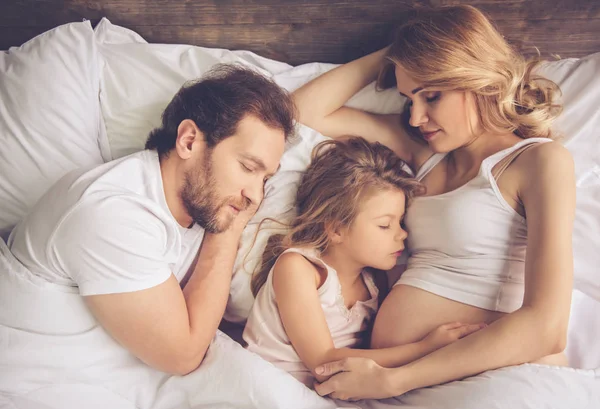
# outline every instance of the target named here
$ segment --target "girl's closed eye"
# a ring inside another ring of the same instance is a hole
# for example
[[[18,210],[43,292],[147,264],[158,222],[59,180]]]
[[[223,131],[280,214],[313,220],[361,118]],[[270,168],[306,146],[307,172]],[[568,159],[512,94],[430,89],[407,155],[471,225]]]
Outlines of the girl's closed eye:
[[[388,225],[385,225],[387,226],[379,226],[380,228],[386,230],[390,228],[392,226]]]
[[[243,170],[247,172],[252,173],[254,170],[249,167],[242,162],[239,162]]]

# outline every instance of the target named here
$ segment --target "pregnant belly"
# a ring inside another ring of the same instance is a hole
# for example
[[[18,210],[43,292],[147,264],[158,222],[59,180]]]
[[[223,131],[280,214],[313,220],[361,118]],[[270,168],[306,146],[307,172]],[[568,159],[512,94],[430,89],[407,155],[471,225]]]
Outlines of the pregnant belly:
[[[443,324],[457,321],[463,323],[479,323],[484,322],[489,324],[506,314],[487,310],[468,305],[442,297],[421,289],[405,285],[396,285],[385,299],[377,315],[372,334],[372,348],[382,348],[406,344],[419,341],[435,328]]]
[[[372,334],[371,348],[383,348],[412,343],[420,340],[439,325],[452,322],[473,323],[485,323],[489,324],[505,315],[504,313],[478,308],[445,298],[421,289],[405,285],[396,285],[385,299],[377,315]],[[568,362],[564,353],[547,356],[533,362],[543,364],[561,366],[567,366]]]

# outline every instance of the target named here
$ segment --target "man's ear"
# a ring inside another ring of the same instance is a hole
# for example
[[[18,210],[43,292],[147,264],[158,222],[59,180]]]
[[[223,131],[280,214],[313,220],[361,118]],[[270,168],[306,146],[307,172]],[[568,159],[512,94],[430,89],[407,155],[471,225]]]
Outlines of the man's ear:
[[[179,157],[183,159],[189,159],[192,155],[193,151],[199,148],[204,149],[205,143],[203,134],[193,121],[189,119],[184,119],[179,125],[177,131],[177,136],[175,148]]]

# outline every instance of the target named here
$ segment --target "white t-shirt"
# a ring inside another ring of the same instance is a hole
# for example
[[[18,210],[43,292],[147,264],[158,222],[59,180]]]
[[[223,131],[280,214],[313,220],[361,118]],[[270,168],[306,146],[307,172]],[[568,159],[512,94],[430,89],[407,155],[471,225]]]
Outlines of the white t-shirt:
[[[145,150],[92,169],[81,169],[68,173],[44,195],[24,220],[15,227],[7,243],[14,256],[32,273],[52,283],[76,287],[83,296],[137,291],[161,284],[172,274],[181,282],[195,258],[205,231],[195,224],[190,228],[180,226],[171,213],[166,203],[157,152]]]

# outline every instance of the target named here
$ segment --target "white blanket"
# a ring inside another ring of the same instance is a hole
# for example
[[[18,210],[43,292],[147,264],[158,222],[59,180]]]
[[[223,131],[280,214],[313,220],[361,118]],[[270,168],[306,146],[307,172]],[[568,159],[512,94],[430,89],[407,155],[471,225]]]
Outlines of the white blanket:
[[[395,407],[410,409],[490,409],[495,408],[528,409],[551,408],[592,409],[600,407],[600,371],[582,370],[535,365],[524,365],[492,371],[461,381],[415,391],[398,398],[383,401],[337,402],[322,398],[290,375],[244,349],[223,333],[217,334],[201,367],[187,376],[171,376],[149,368],[124,350],[98,326],[76,292],[43,282],[25,269],[10,253],[4,242],[0,239],[0,408],[42,409],[123,409],[146,408],[150,409],[211,408],[310,409],[362,408],[381,409]]]
[[[536,409],[543,408],[598,409],[600,402],[600,372],[535,365],[525,365],[492,371],[461,381],[415,391],[398,398],[381,401],[337,402],[322,398],[290,375],[244,349],[221,332],[217,334],[201,367],[187,376],[170,376],[151,369],[121,349],[97,326],[58,342],[53,335],[39,334],[0,325],[0,408],[39,409],[132,409],[235,408],[286,409],[305,408],[316,409],[357,408],[382,409],[396,407],[408,409],[474,409],[487,408]],[[51,315],[64,313],[70,315],[82,305],[74,298],[63,298],[59,304],[46,295],[54,289],[45,288],[42,297],[40,283],[30,276],[27,281],[22,278],[28,274],[7,254],[5,244],[0,241],[0,263],[3,313],[0,321],[10,321],[9,316],[23,314],[18,309],[26,304],[33,308],[38,297]],[[44,371],[54,367],[63,367],[48,378]],[[42,352],[38,355],[28,348],[35,344]],[[11,300],[8,291],[15,297],[22,297],[21,301]],[[105,367],[95,371],[90,364]],[[73,317],[84,324],[85,319]],[[110,376],[106,377],[106,369],[110,369]]]

